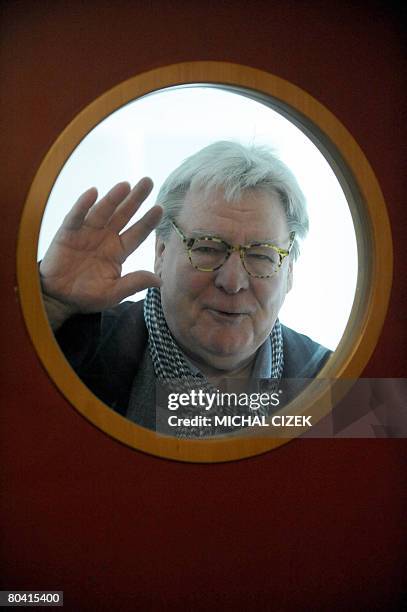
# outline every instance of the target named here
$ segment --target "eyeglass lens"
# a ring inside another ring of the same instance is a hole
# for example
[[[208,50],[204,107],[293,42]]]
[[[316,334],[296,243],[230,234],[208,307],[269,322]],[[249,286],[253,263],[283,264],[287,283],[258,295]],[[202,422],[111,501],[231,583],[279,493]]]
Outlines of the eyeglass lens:
[[[224,243],[209,239],[204,240],[196,240],[190,250],[191,263],[197,268],[204,270],[213,270],[221,266],[227,259],[229,250]],[[255,276],[268,276],[274,274],[278,269],[280,265],[280,256],[272,247],[264,246],[253,246],[244,250],[244,262],[246,270],[251,274]]]

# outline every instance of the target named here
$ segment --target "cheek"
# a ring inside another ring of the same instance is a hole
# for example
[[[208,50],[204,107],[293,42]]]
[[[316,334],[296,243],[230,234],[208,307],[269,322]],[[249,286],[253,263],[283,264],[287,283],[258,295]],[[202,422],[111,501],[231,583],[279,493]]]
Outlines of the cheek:
[[[212,274],[198,271],[193,268],[189,263],[187,268],[184,266],[178,269],[177,276],[177,287],[184,297],[186,299],[194,300],[198,298],[208,291],[214,286],[213,281]]]
[[[195,309],[199,306],[200,299],[210,288],[213,283],[211,279],[212,274],[196,271],[189,262],[181,262],[177,261],[171,266],[164,269],[164,273],[162,278],[163,282],[161,290],[163,302],[170,313],[171,318],[177,318],[177,313],[182,312],[183,318],[188,318],[195,313]]]
[[[187,283],[187,287],[192,295],[198,295],[207,290],[209,290],[214,286],[212,273],[207,273],[194,270],[186,277]]]
[[[263,285],[258,286],[255,291],[256,299],[261,308],[263,315],[267,318],[271,316],[276,316],[284,300],[286,293],[284,283],[280,282],[277,281],[266,287]]]

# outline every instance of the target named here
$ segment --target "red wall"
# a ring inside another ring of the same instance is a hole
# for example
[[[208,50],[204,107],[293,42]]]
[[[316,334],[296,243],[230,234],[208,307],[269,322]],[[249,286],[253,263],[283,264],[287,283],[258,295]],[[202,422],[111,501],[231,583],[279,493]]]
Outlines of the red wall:
[[[205,60],[230,61],[269,71],[302,87],[330,109],[355,136],[376,173],[387,201],[395,245],[395,277],[389,313],[378,346],[363,375],[371,377],[405,377],[406,237],[405,125],[403,75],[402,13],[380,2],[325,2],[180,0],[56,2],[2,2],[2,170],[1,174],[2,328],[3,355],[1,390],[2,563],[2,589],[64,589],[66,610],[254,609],[259,610],[401,610],[406,582],[406,440],[297,440],[261,457],[227,464],[193,465],[158,459],[130,449],[104,435],[75,412],[51,382],[35,354],[23,322],[16,295],[15,255],[18,226],[25,197],[42,158],[63,127],[85,106],[110,87],[142,71],[178,61]]]

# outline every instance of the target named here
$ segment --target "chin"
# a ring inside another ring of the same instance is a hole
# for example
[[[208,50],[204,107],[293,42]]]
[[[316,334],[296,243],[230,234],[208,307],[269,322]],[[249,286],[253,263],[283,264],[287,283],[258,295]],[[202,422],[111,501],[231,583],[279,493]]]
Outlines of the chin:
[[[257,351],[254,347],[251,353],[247,344],[241,342],[225,343],[216,342],[210,343],[207,342],[201,345],[201,349],[200,353],[203,359],[210,365],[220,369],[237,367],[237,366],[246,360]]]
[[[221,356],[228,356],[239,355],[242,351],[246,352],[254,342],[251,334],[244,333],[228,332],[217,330],[210,332],[207,328],[196,340],[211,353],[220,355]]]

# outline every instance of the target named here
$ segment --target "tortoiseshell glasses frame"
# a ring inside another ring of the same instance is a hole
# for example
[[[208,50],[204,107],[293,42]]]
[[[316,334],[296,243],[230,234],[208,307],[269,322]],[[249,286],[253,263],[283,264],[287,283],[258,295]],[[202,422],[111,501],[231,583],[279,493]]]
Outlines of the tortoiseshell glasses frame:
[[[239,252],[243,267],[250,276],[257,278],[270,278],[277,274],[284,260],[291,252],[295,237],[295,231],[291,232],[289,236],[290,242],[287,249],[279,247],[269,242],[255,242],[245,245],[231,245],[222,239],[217,237],[204,235],[194,238],[188,238],[179,227],[174,220],[170,219],[171,225],[184,244],[190,263],[195,269],[205,272],[213,272],[221,268],[233,252]],[[219,264],[212,266],[207,266],[197,265],[196,260],[197,257],[195,252],[195,261],[193,247],[200,242],[204,242],[203,249],[210,249],[213,245],[215,254],[222,260]],[[269,265],[271,269],[270,273],[262,274],[257,273],[250,269],[250,264],[247,263],[247,256],[251,257],[263,262],[260,266],[266,267]],[[270,257],[266,255],[264,251],[260,254],[259,249],[270,249]],[[278,261],[272,261],[277,254]]]

